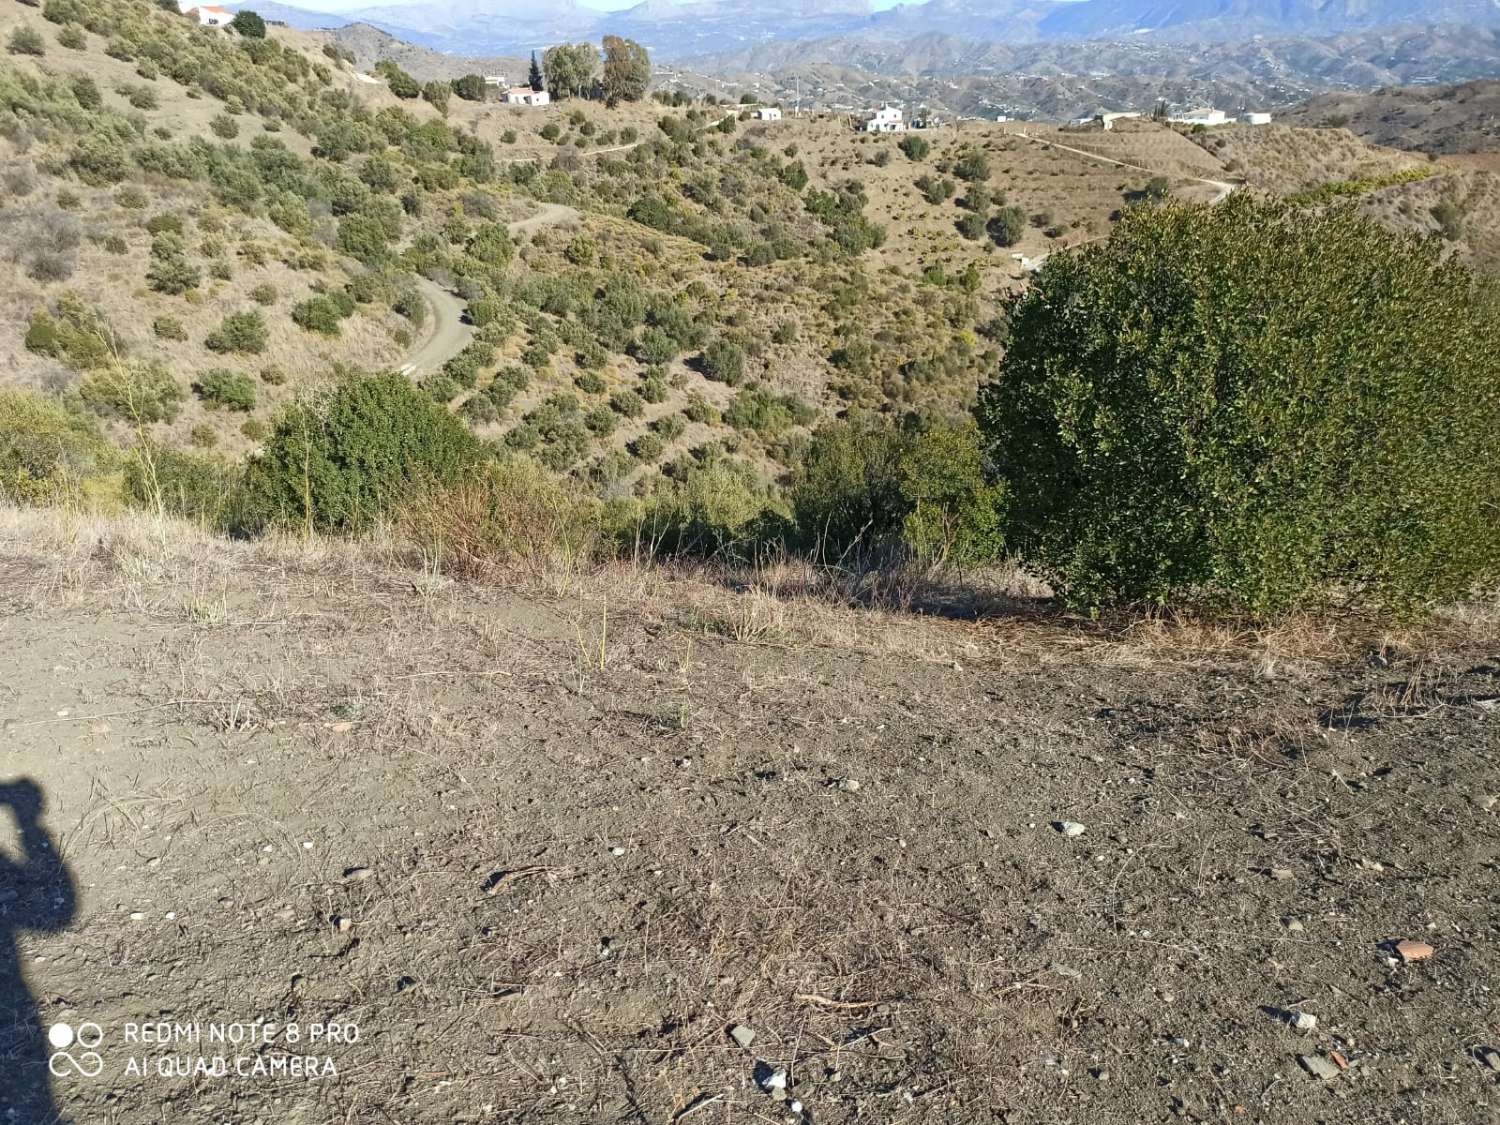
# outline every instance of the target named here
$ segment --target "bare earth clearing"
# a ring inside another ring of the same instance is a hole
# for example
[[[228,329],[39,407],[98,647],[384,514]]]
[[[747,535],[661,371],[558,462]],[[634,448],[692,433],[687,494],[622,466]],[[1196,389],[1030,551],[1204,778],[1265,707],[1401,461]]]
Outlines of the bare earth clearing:
[[[9,881],[0,901],[35,1010],[9,1039],[0,1101],[31,1125],[48,1025],[98,1023],[103,1073],[55,1078],[51,1096],[65,1121],[138,1125],[153,1122],[770,1122],[853,1122],[1475,1122],[1500,1120],[1497,1075],[1483,1049],[1496,1043],[1500,646],[1473,629],[1432,648],[1323,644],[1319,660],[1254,644],[1169,641],[1159,629],[1116,634],[1034,613],[977,624],[778,601],[703,580],[627,571],[493,589],[446,583],[363,550],[213,544],[179,530],[84,524],[69,538],[55,517],[0,512],[1,782],[30,777],[44,793],[43,822],[77,888],[76,908],[44,863]],[[126,1044],[127,1022],[256,1022],[358,1026],[356,1043]],[[313,1078],[233,1073],[292,1053],[330,1059],[338,1074]],[[228,1057],[228,1076],[160,1077],[157,1058]],[[1403,963],[1391,950],[1401,938],[1430,943],[1432,957]],[[1322,1058],[1335,1076],[1310,1078],[1297,1056]],[[755,1084],[785,1073],[785,1102]],[[1317,1017],[1311,1031],[1289,1026],[1292,1009]],[[728,1035],[739,1024],[756,1033],[747,1050]],[[27,929],[61,912],[56,933]]]

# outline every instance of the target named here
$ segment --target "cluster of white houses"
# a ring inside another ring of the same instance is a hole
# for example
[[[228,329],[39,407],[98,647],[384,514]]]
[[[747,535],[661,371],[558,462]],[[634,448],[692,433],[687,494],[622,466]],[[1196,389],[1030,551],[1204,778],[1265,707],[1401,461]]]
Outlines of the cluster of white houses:
[[[1166,120],[1172,123],[1194,126],[1214,127],[1228,124],[1232,121],[1247,125],[1263,125],[1272,123],[1272,114],[1264,112],[1246,112],[1233,119],[1225,110],[1211,108],[1201,108],[1168,115]],[[1115,122],[1120,120],[1142,118],[1144,114],[1137,112],[1110,111],[1102,109],[1074,120],[1072,124],[1079,127],[1098,126],[1107,131],[1112,130]]]

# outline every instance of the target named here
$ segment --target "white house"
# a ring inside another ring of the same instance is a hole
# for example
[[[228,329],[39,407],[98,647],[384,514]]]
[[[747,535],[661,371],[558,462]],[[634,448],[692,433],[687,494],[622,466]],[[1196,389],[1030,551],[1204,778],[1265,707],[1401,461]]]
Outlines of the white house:
[[[777,107],[763,107],[757,110],[756,116],[758,120],[770,122],[783,120],[783,111]]]
[[[1263,112],[1248,112],[1241,115],[1239,119],[1241,124],[1252,125],[1264,125],[1272,123],[1273,118],[1271,113]]]
[[[863,124],[863,131],[870,133],[894,133],[905,132],[907,128],[902,109],[886,105],[872,114],[867,115]]]
[[[1192,126],[1199,126],[1212,127],[1227,124],[1229,119],[1225,111],[1211,108],[1193,109],[1180,114],[1168,116],[1170,122]]]
[[[499,88],[508,86],[505,76],[501,75],[489,75],[484,77],[483,81],[486,86]]]
[[[205,6],[194,3],[190,0],[178,0],[178,9],[181,14],[195,16],[201,26],[214,27],[227,26],[233,20],[233,14],[225,9],[217,6]]]
[[[1080,127],[1087,127],[1098,124],[1104,131],[1112,131],[1115,121],[1138,118],[1142,116],[1139,112],[1111,111],[1101,108],[1091,115],[1086,115],[1076,120],[1074,124]]]
[[[550,105],[550,94],[546,91],[534,91],[528,86],[514,87],[507,91],[505,98],[506,104],[536,107]]]

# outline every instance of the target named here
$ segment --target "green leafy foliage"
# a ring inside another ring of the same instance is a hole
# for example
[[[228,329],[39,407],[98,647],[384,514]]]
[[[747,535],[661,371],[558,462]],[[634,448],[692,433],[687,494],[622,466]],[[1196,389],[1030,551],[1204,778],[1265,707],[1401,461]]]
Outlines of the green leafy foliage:
[[[164,512],[216,529],[221,526],[239,478],[239,470],[221,457],[172,449],[148,439],[125,457],[123,490],[126,501],[135,507]]]
[[[646,49],[633,40],[610,35],[603,38],[603,60],[602,89],[606,101],[611,104],[623,101],[640,101],[649,87],[651,76],[651,63]]]
[[[973,563],[997,556],[1002,544],[999,524],[1002,490],[986,481],[977,429],[970,421],[932,420],[924,425],[898,426],[885,417],[856,411],[847,419],[820,425],[793,474],[788,488],[797,539],[827,561],[902,551],[928,563]]]
[[[738,386],[744,380],[745,370],[745,357],[743,347],[735,341],[726,337],[719,337],[712,341],[704,351],[701,362],[705,374],[715,380],[731,386]]]
[[[468,101],[479,102],[485,100],[486,94],[486,88],[483,77],[477,74],[468,74],[452,81],[453,91],[459,97]]]
[[[166,369],[156,364],[136,362],[115,362],[89,373],[80,383],[78,389],[79,400],[96,413],[137,425],[174,421],[179,412],[184,395],[181,385]]]
[[[1315,214],[1238,195],[1213,209],[1176,204],[1130,209],[1106,245],[1051,258],[1010,312],[1011,340],[998,379],[982,393],[978,414],[990,456],[1007,489],[1006,539],[1074,604],[1088,606],[1139,600],[1205,604],[1265,614],[1339,598],[1398,611],[1414,611],[1500,579],[1500,522],[1493,517],[1500,490],[1500,327],[1495,290],[1425,245],[1397,238],[1343,207]]]
[[[909,133],[900,140],[898,147],[912,162],[919,162],[925,160],[931,152],[931,145],[925,138]]]
[[[342,312],[340,308],[329,295],[317,294],[293,306],[291,314],[294,323],[309,331],[331,336],[338,335],[341,329]]]
[[[257,399],[256,382],[248,374],[220,368],[206,370],[194,384],[194,389],[205,404],[211,407],[246,412],[253,410]]]
[[[1013,246],[1021,240],[1027,228],[1027,217],[1023,209],[1017,206],[1008,206],[1000,209],[988,222],[986,229],[996,245],[1007,248]]]
[[[249,463],[234,521],[241,532],[258,532],[274,526],[341,532],[358,531],[405,499],[417,485],[450,483],[479,458],[479,445],[464,423],[397,374],[347,378],[323,400],[294,405],[278,420],[259,457]]]
[[[79,497],[86,483],[111,465],[113,453],[94,419],[56,401],[31,392],[0,388],[0,498],[23,505],[58,503]]]
[[[8,41],[7,48],[10,54],[42,57],[46,52],[45,42],[39,31],[28,25],[23,25],[16,28],[12,33]]]
[[[264,19],[251,9],[240,9],[231,20],[231,27],[242,36],[248,39],[264,39],[266,35],[266,25]]]
[[[259,355],[266,347],[268,340],[268,329],[260,312],[252,311],[233,313],[225,316],[219,328],[210,333],[205,340],[205,345],[209,350],[222,353]]]

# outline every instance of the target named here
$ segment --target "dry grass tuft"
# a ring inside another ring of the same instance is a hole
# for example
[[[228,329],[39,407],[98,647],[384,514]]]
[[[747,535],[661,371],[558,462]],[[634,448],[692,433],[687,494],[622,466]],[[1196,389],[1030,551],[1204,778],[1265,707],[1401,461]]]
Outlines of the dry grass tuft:
[[[562,494],[539,477],[535,491],[475,486],[444,492],[441,505],[418,505],[397,525],[360,540],[288,536],[249,542],[234,542],[196,525],[151,513],[89,514],[68,510],[0,507],[0,558],[23,579],[10,585],[31,602],[66,603],[101,585],[113,587],[124,605],[170,607],[190,622],[218,622],[228,613],[222,591],[233,575],[255,573],[261,582],[366,583],[406,588],[459,606],[466,588],[496,586],[534,593],[580,623],[581,647],[596,670],[606,664],[615,615],[652,620],[742,644],[798,649],[813,648],[958,665],[979,661],[1046,663],[1075,656],[1121,667],[1249,665],[1263,680],[1295,676],[1317,667],[1368,661],[1383,665],[1433,652],[1500,639],[1500,597],[1449,608],[1420,624],[1392,628],[1362,617],[1304,614],[1260,623],[1163,611],[1114,614],[1096,619],[1071,613],[1051,603],[1046,587],[1013,565],[959,575],[908,568],[836,571],[784,554],[747,566],[716,560],[596,559],[579,513],[557,503]],[[495,495],[507,496],[511,506],[496,514]]]

